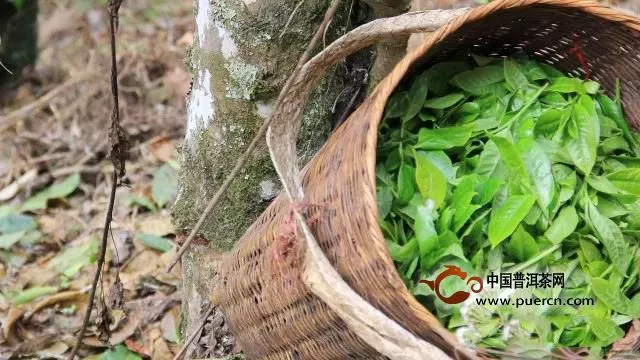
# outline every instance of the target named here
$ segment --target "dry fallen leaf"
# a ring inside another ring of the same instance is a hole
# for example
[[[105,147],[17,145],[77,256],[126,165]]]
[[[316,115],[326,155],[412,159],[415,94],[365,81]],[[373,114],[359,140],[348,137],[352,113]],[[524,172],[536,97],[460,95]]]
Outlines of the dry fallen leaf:
[[[162,135],[154,138],[149,141],[148,146],[149,153],[158,160],[163,162],[167,162],[173,159],[174,154],[175,150],[175,144],[172,139]]]
[[[624,338],[619,340],[613,344],[611,351],[608,357],[609,360],[617,359],[621,359],[625,356],[629,354],[635,354],[636,356],[640,356],[640,320],[636,319],[632,323],[632,327],[628,331]]]
[[[135,292],[137,284],[140,278],[151,273],[156,269],[160,267],[159,262],[160,258],[155,251],[146,249],[141,252],[121,271],[120,276],[125,290]]]
[[[22,84],[17,90],[14,99],[15,102],[19,104],[25,104],[30,102],[34,100],[34,96],[30,88],[30,84]]]
[[[57,7],[44,21],[39,27],[38,35],[39,35],[38,43],[41,45],[48,43],[56,37],[71,33],[81,27],[82,23],[79,16],[78,12],[71,8]]]
[[[32,309],[25,314],[25,318],[28,319],[34,314],[43,309],[49,306],[54,305],[59,303],[76,302],[83,302],[86,298],[86,293],[83,291],[66,291],[62,292],[48,296],[34,305]]]
[[[170,71],[165,74],[164,79],[164,84],[171,89],[175,100],[174,101],[176,105],[180,106],[184,106],[186,102],[186,96],[189,90],[191,79],[191,75],[185,71],[183,66],[176,66]]]
[[[124,288],[120,278],[118,274],[116,274],[116,278],[114,283],[110,289],[108,302],[111,309],[124,309]]]
[[[36,179],[37,175],[37,169],[34,168],[28,171],[12,183],[1,190],[0,191],[0,201],[5,201],[9,200],[15,196],[19,191],[21,189]]]
[[[178,324],[180,320],[180,309],[177,305],[176,307],[174,307],[164,315],[160,323],[162,334],[167,341],[174,343],[178,343]]]
[[[28,355],[36,353],[51,346],[56,340],[57,334],[49,333],[50,334],[38,335],[23,340],[15,349],[14,354],[19,355]]]
[[[164,210],[154,214],[146,217],[138,222],[138,227],[137,231],[140,233],[144,233],[151,234],[159,236],[163,236],[174,233],[175,229],[171,221],[171,216],[168,210]]]
[[[9,339],[12,337],[14,328],[17,323],[22,317],[25,311],[25,310],[21,308],[11,307],[8,312],[5,320],[3,323],[3,334],[5,339]]]
[[[38,351],[37,354],[40,358],[44,359],[55,358],[59,358],[70,348],[67,344],[61,341],[59,341],[45,349]]]
[[[190,46],[193,42],[194,35],[193,32],[189,31],[186,31],[177,41],[177,45],[184,46]]]
[[[144,345],[142,345],[131,339],[128,339],[124,341],[125,346],[130,350],[135,352],[139,354],[145,355],[146,357],[150,357],[151,353],[150,351],[146,349]]]
[[[170,360],[174,357],[168,345],[163,338],[160,329],[154,328],[149,331],[149,336],[151,347],[152,359],[163,360]]]

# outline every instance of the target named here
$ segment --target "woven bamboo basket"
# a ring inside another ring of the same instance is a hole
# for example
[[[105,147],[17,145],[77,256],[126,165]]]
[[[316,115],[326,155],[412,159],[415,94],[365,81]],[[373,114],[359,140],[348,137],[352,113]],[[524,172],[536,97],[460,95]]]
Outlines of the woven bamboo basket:
[[[460,345],[408,291],[397,273],[378,225],[375,179],[377,132],[388,98],[402,81],[421,69],[449,58],[455,52],[464,51],[493,56],[509,55],[518,50],[568,73],[582,78],[586,72],[611,94],[620,78],[626,117],[634,129],[640,129],[640,20],[592,1],[572,0],[502,0],[469,10],[435,32],[423,43],[404,58],[350,117],[333,134],[316,156],[303,170],[304,204],[300,205],[310,220],[311,228],[323,252],[347,284],[365,300],[410,332],[441,349],[453,358],[469,359],[475,356],[454,350]],[[310,292],[300,278],[299,261],[279,261],[273,243],[290,225],[290,204],[283,195],[278,197],[248,230],[234,249],[223,257],[218,274],[219,280],[211,298],[223,309],[239,344],[250,359],[364,359],[384,358],[372,346],[361,339],[321,300]],[[587,62],[588,69],[571,53],[577,42]]]

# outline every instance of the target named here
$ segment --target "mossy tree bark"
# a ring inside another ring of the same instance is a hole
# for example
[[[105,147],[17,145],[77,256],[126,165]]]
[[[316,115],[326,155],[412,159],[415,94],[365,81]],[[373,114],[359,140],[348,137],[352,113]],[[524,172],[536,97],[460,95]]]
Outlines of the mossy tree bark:
[[[276,97],[322,19],[330,0],[200,0],[196,0],[195,7],[197,31],[187,61],[193,76],[192,88],[189,94],[187,128],[182,154],[181,188],[174,208],[174,222],[178,230],[186,234],[196,222],[208,202],[247,145],[259,126],[270,114]],[[183,334],[190,334],[198,324],[202,311],[202,303],[207,299],[215,280],[215,255],[230,249],[278,192],[278,181],[265,145],[255,151],[249,163],[227,192],[226,196],[201,228],[200,235],[209,241],[193,244],[183,258],[183,307],[186,323],[183,323]],[[344,80],[330,73],[317,88],[305,112],[299,147],[301,163],[305,163],[323,143],[332,128],[332,106],[342,92]],[[350,3],[345,1],[338,17],[334,18],[326,39],[330,41],[345,31]]]

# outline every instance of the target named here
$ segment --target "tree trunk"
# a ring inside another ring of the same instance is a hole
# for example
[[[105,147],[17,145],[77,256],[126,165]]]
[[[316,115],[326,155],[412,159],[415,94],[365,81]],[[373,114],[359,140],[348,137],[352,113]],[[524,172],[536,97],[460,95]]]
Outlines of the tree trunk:
[[[186,234],[196,222],[208,202],[247,145],[260,125],[269,115],[276,97],[322,19],[329,4],[329,0],[196,0],[196,35],[187,59],[193,77],[192,88],[188,97],[188,114],[186,135],[182,152],[182,171],[180,179],[180,190],[174,209],[174,223],[179,231]],[[249,163],[233,183],[222,201],[209,217],[199,232],[203,240],[195,242],[183,258],[183,335],[191,334],[197,326],[214,282],[216,254],[231,248],[279,191],[278,181],[270,162],[268,152],[264,144],[255,151]],[[301,163],[306,163],[322,144],[331,131],[333,119],[331,110],[340,96],[350,98],[343,90],[344,78],[330,73],[318,87],[305,112],[299,144]],[[350,2],[343,2],[339,15],[334,18],[326,38],[327,42],[344,33],[348,20]]]

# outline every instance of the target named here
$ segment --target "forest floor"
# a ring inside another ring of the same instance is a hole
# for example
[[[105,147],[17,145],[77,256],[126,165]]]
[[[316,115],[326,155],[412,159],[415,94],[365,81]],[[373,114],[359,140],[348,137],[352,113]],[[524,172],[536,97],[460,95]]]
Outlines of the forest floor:
[[[23,80],[17,87],[0,92],[0,323],[0,357],[65,358],[73,345],[86,307],[108,200],[112,167],[107,157],[107,132],[111,110],[108,17],[105,1],[64,0],[39,2],[38,41],[38,60],[36,66],[25,70]],[[191,79],[184,64],[186,49],[191,43],[194,31],[192,1],[137,0],[123,3],[117,39],[122,124],[130,136],[131,148],[126,180],[129,185],[119,187],[103,280],[98,292],[98,311],[93,312],[95,319],[111,318],[100,327],[91,324],[80,355],[92,358],[119,359],[151,358],[171,360],[179,347],[180,305],[180,268],[164,272],[176,248],[169,210],[176,196],[178,167],[177,150],[184,136],[185,101]],[[106,311],[104,304],[114,300],[108,295],[117,276],[124,286],[124,309]],[[110,344],[102,341],[109,332]]]

